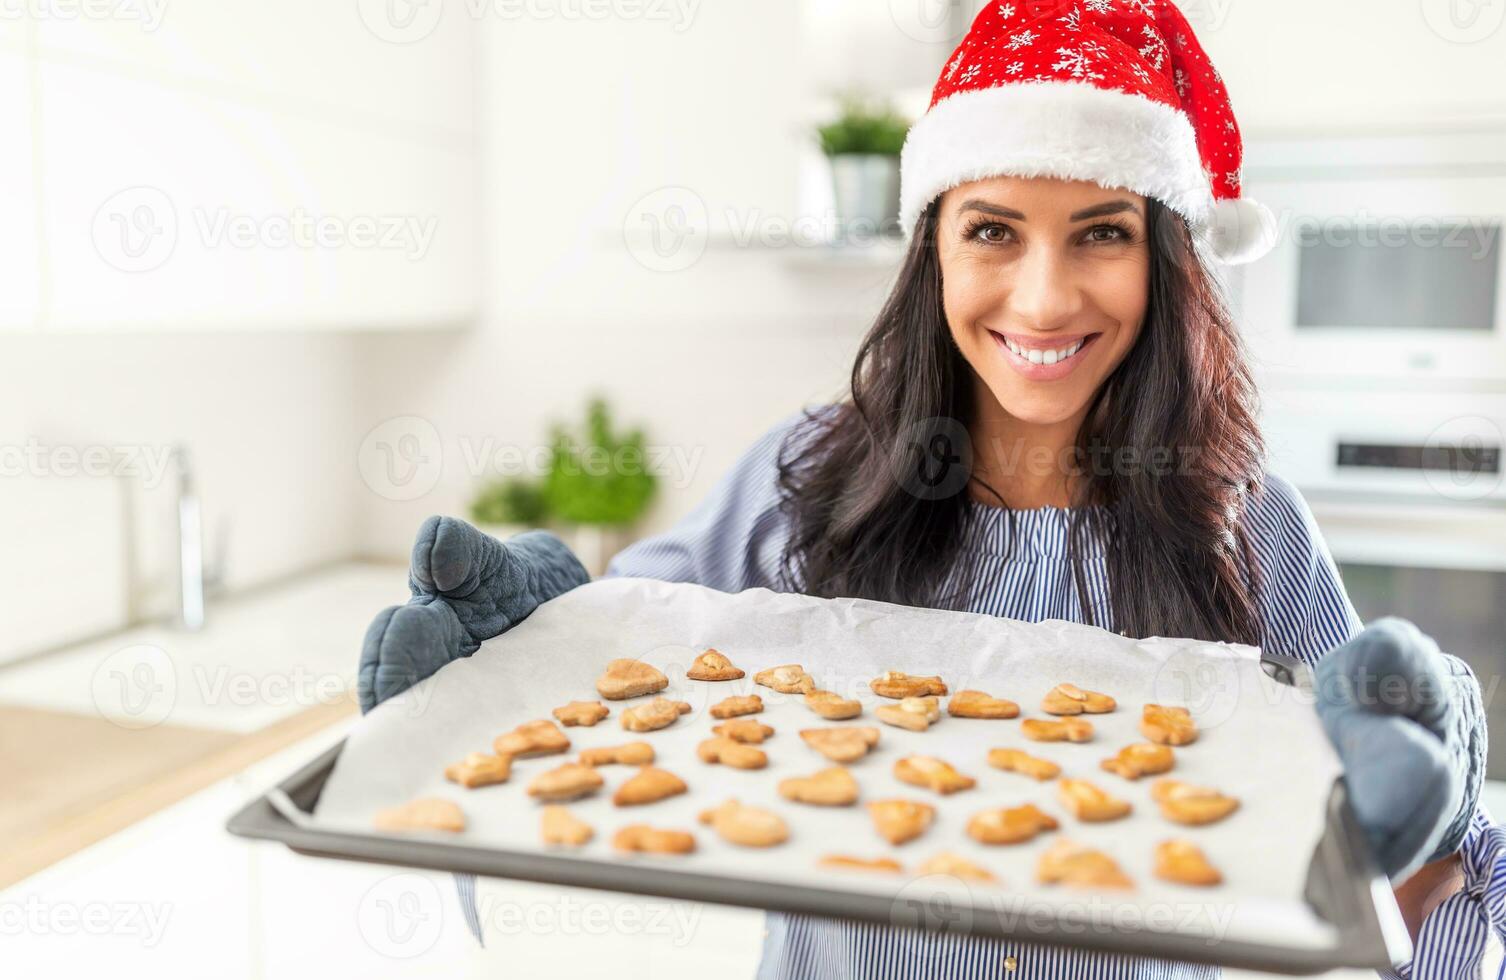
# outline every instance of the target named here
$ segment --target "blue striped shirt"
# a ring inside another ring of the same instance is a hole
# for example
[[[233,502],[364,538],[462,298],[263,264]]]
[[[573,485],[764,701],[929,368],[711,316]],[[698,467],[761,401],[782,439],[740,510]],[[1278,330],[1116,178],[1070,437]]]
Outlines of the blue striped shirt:
[[[1217,968],[963,936],[904,933],[883,926],[793,914],[769,913],[759,980],[859,977],[1076,978],[1211,978],[1220,975]],[[777,463],[780,449],[799,421],[798,413],[767,431],[693,511],[668,532],[637,543],[613,558],[606,575],[688,582],[731,592],[757,587],[780,589],[778,569],[789,530],[778,508]],[[1263,649],[1313,662],[1362,628],[1304,499],[1289,483],[1270,475],[1265,492],[1252,500],[1246,523],[1261,573],[1260,611]],[[970,501],[956,568],[976,570],[965,610],[1035,622],[1051,618],[1083,622],[1077,583],[1067,552],[1068,511],[1055,508],[1011,512]],[[1399,974],[1418,980],[1459,980],[1499,969],[1501,941],[1506,940],[1506,833],[1479,810],[1463,847],[1466,888],[1442,903],[1424,922],[1412,960]],[[1091,543],[1079,550],[1089,607],[1098,625],[1112,624],[1104,546]],[[1013,956],[1013,972],[1003,965]]]

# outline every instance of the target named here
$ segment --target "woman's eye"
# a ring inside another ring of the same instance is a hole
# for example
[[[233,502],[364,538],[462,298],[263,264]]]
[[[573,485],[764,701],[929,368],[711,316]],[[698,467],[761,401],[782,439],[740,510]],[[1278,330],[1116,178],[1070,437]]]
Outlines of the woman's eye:
[[[1126,230],[1114,225],[1098,225],[1089,230],[1088,240],[1097,243],[1104,243],[1122,240],[1128,240],[1130,237]]]
[[[988,244],[1001,244],[1008,240],[1008,229],[1004,226],[996,224],[988,224],[977,228],[973,233],[974,238]]]

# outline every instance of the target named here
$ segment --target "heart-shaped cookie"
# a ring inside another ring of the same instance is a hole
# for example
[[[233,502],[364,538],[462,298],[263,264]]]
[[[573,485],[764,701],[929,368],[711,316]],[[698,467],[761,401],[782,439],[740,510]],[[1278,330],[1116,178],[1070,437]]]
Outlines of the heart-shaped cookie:
[[[881,732],[875,727],[848,727],[842,728],[808,729],[800,731],[801,738],[813,749],[832,761],[842,763],[853,762],[867,754],[879,741]]]
[[[712,647],[696,657],[687,671],[687,677],[694,680],[707,681],[728,681],[742,678],[746,673],[734,665],[727,657]]]
[[[779,794],[790,801],[822,806],[841,806],[852,805],[858,799],[859,787],[857,782],[845,767],[835,766],[820,771],[808,777],[793,777],[782,780],[778,785]]]
[[[609,700],[621,700],[663,691],[668,685],[667,677],[656,668],[639,660],[627,659],[615,659],[609,662],[605,670],[596,681],[596,689],[601,696]]]

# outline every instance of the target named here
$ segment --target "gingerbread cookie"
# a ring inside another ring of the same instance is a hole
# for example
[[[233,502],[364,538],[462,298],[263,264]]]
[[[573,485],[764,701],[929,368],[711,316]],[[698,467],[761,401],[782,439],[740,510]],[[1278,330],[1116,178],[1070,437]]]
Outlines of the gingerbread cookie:
[[[609,708],[597,701],[573,701],[564,706],[553,709],[553,715],[561,723],[568,727],[573,726],[591,727],[609,715]]]
[[[1173,822],[1189,825],[1201,825],[1216,822],[1223,819],[1235,811],[1239,805],[1239,800],[1224,795],[1212,788],[1197,786],[1170,779],[1161,779],[1151,786],[1151,798],[1159,804],[1162,815]]]
[[[474,752],[468,754],[461,762],[448,766],[444,771],[445,779],[471,789],[506,782],[510,775],[511,757],[493,755],[485,753]]]
[[[937,698],[933,696],[907,697],[893,705],[883,705],[875,709],[875,716],[884,723],[912,731],[926,731],[940,716]]]
[[[967,834],[980,843],[990,845],[1001,845],[1021,843],[1031,840],[1043,831],[1057,829],[1059,825],[1055,819],[1031,803],[1015,807],[992,809],[979,812],[971,817],[966,828]]]
[[[868,753],[880,740],[879,729],[871,727],[852,727],[844,728],[805,729],[800,731],[801,738],[813,749],[832,761],[842,763],[854,762]]]
[[[896,778],[905,783],[930,789],[942,795],[946,795],[973,788],[976,784],[976,780],[960,773],[948,763],[935,757],[917,755],[899,759],[894,765],[893,772]]]
[[[767,765],[767,755],[760,749],[723,736],[717,736],[703,741],[698,745],[697,754],[702,761],[711,764],[721,764],[740,769],[760,769]]]
[[[816,690],[804,695],[804,704],[816,714],[827,720],[845,720],[859,716],[862,712],[862,704],[857,700],[844,698],[832,691]]]
[[[979,719],[1007,719],[1017,717],[1019,713],[1019,707],[1017,703],[1004,699],[992,697],[983,692],[974,690],[963,690],[952,696],[948,702],[948,714],[955,717]]]
[[[582,846],[595,836],[592,827],[573,815],[563,805],[551,804],[541,809],[541,837],[544,844],[574,847]]]
[[[876,871],[886,873],[898,873],[902,871],[900,863],[889,857],[869,858],[862,858],[846,855],[835,854],[823,856],[817,864],[824,867],[846,870]]]
[[[1063,806],[1079,819],[1085,822],[1103,822],[1121,818],[1129,814],[1132,808],[1129,802],[1113,796],[1085,780],[1064,778],[1058,781],[1058,797]]]
[[[1208,860],[1202,851],[1194,844],[1185,840],[1173,839],[1160,842],[1155,849],[1154,875],[1165,880],[1180,884],[1198,886],[1212,886],[1221,883],[1222,875]]]
[[[1078,718],[1066,718],[1051,720],[1029,718],[1021,721],[1021,732],[1028,738],[1038,741],[1058,741],[1085,742],[1092,739],[1094,730],[1091,722]]]
[[[775,733],[775,729],[754,719],[740,718],[724,722],[712,728],[713,733],[741,742],[751,744],[760,744]]]
[[[613,847],[621,851],[669,854],[685,854],[695,851],[695,838],[690,832],[654,828],[644,824],[633,824],[620,829],[613,837]]]
[[[855,803],[859,794],[859,785],[846,768],[835,766],[820,771],[809,777],[793,777],[782,780],[778,785],[778,792],[787,800],[821,806],[843,806]]]
[[[1136,743],[1121,749],[1114,757],[1102,760],[1100,766],[1103,770],[1111,772],[1132,780],[1148,775],[1160,774],[1168,771],[1174,766],[1174,758],[1172,750],[1166,746],[1148,743]]]
[[[1066,839],[1060,839],[1042,854],[1037,865],[1037,880],[1043,884],[1060,884],[1077,887],[1126,889],[1133,887],[1133,883],[1120,869],[1115,861],[1104,852],[1086,847]]]
[[[519,758],[561,753],[569,749],[571,742],[554,722],[542,719],[528,722],[519,726],[511,732],[497,737],[492,744],[496,754]]]
[[[782,843],[788,839],[789,831],[783,819],[771,811],[742,804],[735,799],[730,799],[715,808],[702,811],[699,818],[702,823],[710,825],[722,838],[730,843],[747,847],[768,847]]]
[[[429,797],[416,799],[399,806],[378,811],[374,819],[374,826],[378,831],[393,832],[435,830],[450,832],[464,831],[466,824],[464,814],[458,805],[446,799]]]
[[[914,676],[898,671],[890,670],[869,682],[874,693],[886,698],[899,699],[928,696],[944,695],[948,694],[948,688],[939,676]]]
[[[690,713],[691,707],[687,702],[670,700],[663,697],[655,697],[652,701],[624,710],[621,716],[622,728],[636,732],[646,732],[662,729],[673,723],[680,715]]]
[[[1139,731],[1152,742],[1164,745],[1179,746],[1189,744],[1197,739],[1198,731],[1189,711],[1181,707],[1147,704],[1143,707]]]
[[[768,687],[778,692],[788,694],[798,693],[803,694],[816,690],[815,680],[799,664],[788,664],[766,669],[758,672],[754,677],[755,684]]]
[[[677,776],[665,770],[644,765],[639,771],[619,786],[613,797],[613,803],[617,806],[628,806],[649,804],[687,791],[687,784]]]
[[[596,681],[596,689],[601,696],[609,700],[621,700],[659,692],[668,687],[668,679],[661,671],[642,661],[630,659],[614,659],[608,663],[606,670]]]
[[[935,809],[928,804],[904,799],[887,799],[870,802],[867,806],[876,831],[891,844],[900,845],[919,836],[934,822]]]
[[[1018,749],[1006,748],[996,748],[989,751],[987,758],[988,764],[999,769],[1020,773],[1041,781],[1056,778],[1061,772],[1060,766],[1048,760],[1032,756]]]
[[[579,763],[590,766],[599,766],[616,764],[641,766],[652,763],[655,759],[655,751],[649,743],[638,741],[617,746],[583,749],[579,756]]]
[[[746,673],[732,664],[729,659],[714,648],[710,648],[696,657],[686,674],[689,679],[703,681],[727,681],[741,679]]]
[[[922,863],[917,869],[917,874],[928,875],[946,875],[969,881],[992,882],[997,880],[993,873],[951,852],[942,852]]]
[[[1076,715],[1086,713],[1093,714],[1111,712],[1117,707],[1115,699],[1107,695],[1082,689],[1072,684],[1064,683],[1056,686],[1042,700],[1042,710],[1054,715]]]
[[[728,719],[762,712],[764,707],[761,697],[757,695],[727,697],[708,709],[711,716],[718,719]]]
[[[543,801],[560,802],[576,799],[593,793],[604,784],[603,778],[593,767],[579,763],[567,763],[537,776],[528,784],[527,795]]]

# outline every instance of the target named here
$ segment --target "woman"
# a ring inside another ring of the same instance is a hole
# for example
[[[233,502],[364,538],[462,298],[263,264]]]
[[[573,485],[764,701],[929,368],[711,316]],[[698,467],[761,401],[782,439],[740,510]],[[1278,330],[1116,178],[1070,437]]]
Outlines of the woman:
[[[1405,625],[1387,621],[1363,633],[1304,502],[1292,487],[1264,471],[1253,388],[1239,339],[1206,262],[1253,259],[1271,244],[1270,216],[1238,195],[1239,137],[1222,85],[1181,14],[1165,0],[988,5],[938,81],[930,112],[912,131],[903,156],[903,215],[911,246],[892,295],[858,353],[849,400],[783,421],[748,451],[707,500],[673,530],[619,554],[607,572],[739,590],[759,587],[959,609],[1030,620],[1066,618],[1136,635],[1173,635],[1249,643],[1317,665],[1322,719],[1343,760],[1355,805],[1418,942],[1412,977],[1470,975],[1488,940],[1503,936],[1506,841],[1475,806],[1484,753],[1478,690],[1467,670]],[[414,549],[411,604],[384,612],[369,630],[361,670],[362,705],[369,708],[507,628],[587,576],[557,538],[535,531],[501,545],[459,521],[431,518]],[[771,913],[760,976],[1212,976],[1213,969],[979,939],[900,934],[877,926]],[[1377,674],[1403,681],[1401,701],[1353,695]]]

